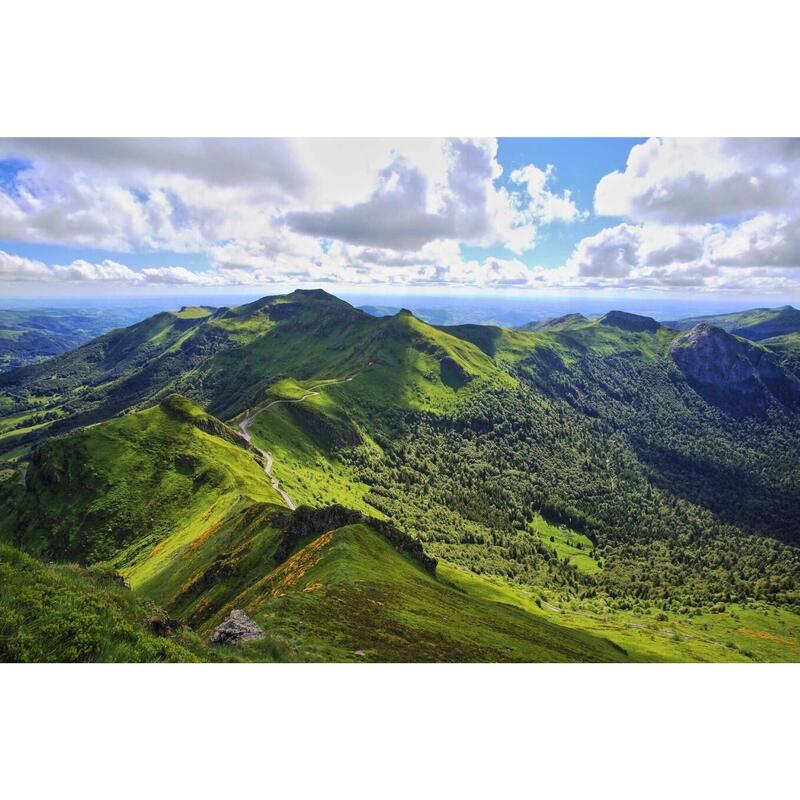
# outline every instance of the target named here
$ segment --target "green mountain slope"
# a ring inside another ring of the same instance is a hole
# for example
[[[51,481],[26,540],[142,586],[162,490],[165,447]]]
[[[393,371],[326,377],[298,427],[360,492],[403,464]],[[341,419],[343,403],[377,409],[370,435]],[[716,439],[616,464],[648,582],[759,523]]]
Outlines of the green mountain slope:
[[[171,618],[198,630],[203,641],[232,608],[244,607],[268,633],[266,638],[235,651],[237,660],[272,660],[276,655],[299,660],[358,660],[355,650],[369,648],[363,657],[374,660],[622,660],[626,653],[601,638],[541,620],[523,610],[475,596],[436,577],[418,545],[402,536],[393,543],[369,522],[289,537],[286,516],[277,505],[252,499],[265,477],[250,474],[249,456],[224,428],[210,433],[197,426],[217,429],[221,424],[181,398],[171,397],[168,402],[42,445],[37,451],[26,491],[16,485],[5,501],[21,503],[14,527],[5,534],[19,535],[20,543],[50,556],[111,561],[131,584],[134,593],[124,591],[112,575],[100,589],[94,584],[108,573],[71,567],[46,567],[8,547],[4,551],[10,562],[4,596],[9,631],[17,620],[28,633],[27,645],[9,632],[4,653],[8,660],[212,660],[229,654],[210,649],[188,633],[173,641],[153,636],[151,629],[172,632]],[[179,478],[166,473],[176,461],[185,467],[193,457],[192,482],[181,489]],[[63,642],[45,653],[47,633],[60,627]],[[212,461],[227,474],[206,478]],[[281,610],[263,601],[266,593],[280,600]],[[70,506],[64,497],[76,494],[80,485],[80,502]],[[301,571],[309,578],[292,590]],[[74,649],[68,645],[72,635],[79,637]],[[168,609],[168,618],[151,602]],[[362,642],[349,653],[349,642]],[[288,518],[304,519],[300,510]],[[141,527],[153,533],[136,536]]]
[[[149,404],[177,391],[184,394],[225,420],[264,400],[268,389],[279,380],[316,381],[354,375],[353,393],[365,402],[404,407],[448,407],[459,389],[487,381],[499,385],[514,382],[475,346],[441,332],[403,311],[394,317],[374,318],[319,289],[266,298],[237,308],[205,309],[159,314],[131,327],[107,335],[47,362],[0,375],[0,452],[18,451],[43,437],[107,419],[123,410]]]
[[[776,354],[785,368],[796,377],[800,380],[800,332],[796,333],[791,333],[762,340],[760,344]]]
[[[209,658],[209,648],[197,637],[185,632],[159,608],[143,598],[134,597],[110,571],[99,569],[88,570],[68,565],[46,565],[8,545],[0,544],[0,662],[158,662],[162,661],[179,662],[205,660]]]
[[[384,538],[367,524],[353,524],[314,536],[277,567],[224,606],[205,627],[210,628],[234,608],[242,608],[266,629],[288,643],[288,647],[302,659],[349,661],[495,661],[502,660],[545,661],[622,661],[626,653],[606,640],[548,622],[511,605],[486,600],[425,571],[413,558],[397,552]],[[247,647],[257,651],[259,642]]]
[[[570,313],[564,315],[536,322],[536,321],[527,323],[518,327],[518,330],[528,331],[559,330],[577,325],[583,324],[589,321],[585,316],[579,313]]]
[[[800,451],[800,410],[792,399],[792,340],[753,345],[720,330],[711,337],[671,329],[648,317],[613,311],[593,321],[576,315],[529,330],[473,325],[434,327],[405,312],[374,318],[321,291],[267,298],[233,309],[186,309],[178,315],[161,315],[60,357],[52,377],[35,366],[3,375],[7,411],[0,419],[0,445],[12,457],[0,471],[0,535],[43,557],[109,563],[129,580],[136,595],[148,598],[205,636],[235,607],[250,612],[268,635],[235,651],[248,660],[280,652],[297,659],[616,659],[790,658],[800,604]],[[332,523],[286,552],[283,502],[320,508],[336,503],[397,526],[440,562],[435,576],[386,543],[378,522]],[[739,617],[750,620],[744,628],[787,639],[770,650],[735,626]],[[561,628],[593,632],[624,647],[565,637]],[[303,580],[289,580],[303,552]],[[88,422],[95,423],[60,438],[51,435]],[[25,476],[25,450],[39,441]],[[497,611],[498,600],[526,616]]]
[[[163,312],[130,327],[106,334],[78,348],[44,362],[0,375],[0,397],[4,398],[0,414],[0,451],[31,444],[46,435],[65,432],[80,426],[111,418],[122,411],[167,395],[171,381],[192,368],[225,343],[225,333],[207,326],[208,317]],[[36,418],[44,418],[44,424],[37,424]]]
[[[48,440],[35,451],[23,485],[4,481],[0,535],[33,552],[49,558],[76,560],[89,563],[109,559],[124,569],[146,557],[153,548],[164,554],[175,545],[169,537],[189,538],[242,503],[263,502],[282,504],[266,477],[258,454],[236,433],[180,396],[173,395],[152,408],[122,416],[64,437]]]
[[[35,363],[49,357],[63,353],[84,343],[112,329],[132,324],[146,315],[145,310],[113,309],[63,309],[37,308],[29,309],[0,310],[0,372]]]

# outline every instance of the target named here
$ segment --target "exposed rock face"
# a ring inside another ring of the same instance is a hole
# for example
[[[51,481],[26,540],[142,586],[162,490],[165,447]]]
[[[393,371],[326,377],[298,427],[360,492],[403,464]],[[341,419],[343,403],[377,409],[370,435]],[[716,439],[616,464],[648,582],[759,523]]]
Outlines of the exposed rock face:
[[[736,338],[721,329],[702,322],[674,341],[671,347],[671,356],[685,374],[703,383],[728,386],[745,385],[758,382],[759,378],[778,379],[783,375],[781,369],[767,351]]]
[[[145,622],[152,632],[160,636],[169,636],[180,630],[182,626],[180,622],[172,618],[162,609],[152,605],[147,611],[145,618]]]
[[[242,610],[236,609],[218,626],[214,630],[209,638],[209,642],[213,644],[234,645],[244,641],[261,639],[264,635],[263,630]]]
[[[606,325],[633,332],[657,332],[661,326],[655,319],[649,317],[616,310],[612,310],[598,320],[600,324]]]
[[[721,329],[702,322],[674,341],[670,351],[671,357],[681,370],[692,382],[714,388],[729,395],[737,395],[760,407],[764,406],[771,395],[783,402],[794,402],[800,399],[800,385],[783,370],[773,355],[764,348],[737,338]]]

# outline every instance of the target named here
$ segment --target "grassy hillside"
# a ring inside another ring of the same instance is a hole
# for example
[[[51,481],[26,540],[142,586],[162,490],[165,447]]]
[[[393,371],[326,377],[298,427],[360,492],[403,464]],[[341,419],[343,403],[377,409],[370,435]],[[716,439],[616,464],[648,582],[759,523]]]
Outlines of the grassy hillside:
[[[441,329],[473,343],[485,353],[501,364],[511,365],[523,359],[537,358],[543,370],[553,365],[572,364],[587,356],[628,355],[652,360],[663,357],[677,334],[648,317],[613,311],[597,320],[589,319],[579,314],[572,314],[515,329],[475,325],[460,325]]]
[[[777,355],[786,369],[800,379],[800,332],[796,333],[791,333],[762,340],[761,345],[766,347]]]
[[[602,567],[594,557],[594,544],[588,537],[571,529],[564,525],[555,525],[550,523],[540,514],[536,514],[528,524],[528,529],[543,542],[545,546],[553,550],[559,558],[574,566],[581,571],[588,574],[596,574]]]
[[[484,384],[507,385],[514,381],[474,345],[446,334],[404,312],[388,318],[373,318],[321,290],[267,298],[235,308],[189,308],[177,313],[161,313],[129,328],[116,331],[47,362],[0,375],[0,453],[22,453],[41,438],[107,419],[125,410],[148,405],[175,391],[186,395],[220,418],[229,419],[265,400],[272,385],[287,379],[303,382],[356,376],[351,387],[354,400],[364,403],[422,409],[450,407],[458,391]]]
[[[0,544],[0,662],[179,662],[205,660],[210,656],[209,648],[197,637],[185,631],[162,610],[146,599],[134,596],[111,571],[100,569],[85,569],[68,565],[46,565],[8,545]]]
[[[176,546],[170,535],[187,538],[222,517],[241,502],[282,502],[265,477],[259,456],[233,431],[180,396],[171,396],[157,406],[123,416],[61,438],[50,439],[35,451],[23,486],[19,481],[2,482],[3,513],[0,519],[0,535],[33,552],[52,558],[94,562],[108,559],[123,568],[137,563],[156,547],[163,553]]]
[[[692,369],[675,357],[675,340],[684,335],[647,317],[613,311],[593,321],[574,314],[525,330],[473,325],[434,327],[405,312],[372,318],[322,291],[277,296],[229,309],[192,308],[155,317],[53,360],[52,375],[34,366],[6,374],[0,446],[20,460],[0,464],[0,536],[46,558],[109,563],[128,579],[134,591],[206,636],[231,609],[243,607],[266,629],[267,637],[235,651],[235,658],[359,659],[578,659],[762,660],[792,658],[800,607],[800,469],[798,409],[768,387],[792,368],[795,349],[790,335],[763,341],[771,378],[758,403],[725,404],[706,384],[734,378],[745,367],[733,349],[725,363],[694,347]],[[376,523],[333,526],[308,536],[286,560],[281,496],[270,484],[265,465],[294,503],[318,507],[336,503],[394,523],[440,562],[435,576],[390,546]],[[89,422],[93,424],[57,438],[50,434]],[[26,468],[26,448],[49,435],[34,451]],[[244,423],[253,446],[236,432]]]
[[[550,623],[509,604],[493,602],[425,572],[413,559],[396,552],[384,538],[367,525],[358,523],[315,536],[285,561],[223,607],[205,627],[209,628],[234,608],[242,608],[303,660],[372,661],[615,661],[624,659],[625,654],[606,640]],[[256,656],[261,644],[255,642],[246,646]]]
[[[22,421],[0,433],[0,452],[32,445],[44,436],[65,432],[80,426],[108,419],[121,412],[169,394],[171,381],[204,360],[208,354],[224,344],[226,337],[218,331],[206,328],[207,317],[182,317],[178,314],[163,312],[125,329],[114,331],[44,363],[10,371],[0,375],[0,426],[11,416]],[[23,421],[30,417],[45,420],[43,425],[30,425]]]

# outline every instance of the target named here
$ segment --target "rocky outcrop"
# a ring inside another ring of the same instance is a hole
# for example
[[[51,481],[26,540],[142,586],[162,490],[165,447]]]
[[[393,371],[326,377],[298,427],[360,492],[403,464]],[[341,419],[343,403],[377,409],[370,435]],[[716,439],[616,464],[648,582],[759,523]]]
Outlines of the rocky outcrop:
[[[174,634],[183,627],[179,621],[174,619],[168,615],[166,611],[154,605],[149,605],[146,609],[144,617],[144,621],[148,628],[155,634],[159,636],[170,636]]]
[[[432,574],[436,571],[438,561],[425,553],[420,542],[397,528],[391,523],[368,516],[359,511],[346,508],[340,505],[332,505],[318,509],[302,506],[289,514],[282,514],[273,519],[273,524],[284,531],[275,553],[276,562],[280,563],[288,557],[300,539],[307,536],[319,534],[349,525],[362,523],[368,525],[385,537],[395,549],[417,560],[425,570]]]
[[[687,376],[703,383],[726,386],[741,386],[756,385],[760,378],[777,379],[782,375],[780,368],[768,351],[732,336],[721,329],[702,322],[674,341],[670,351],[672,359]]]
[[[764,348],[733,336],[720,328],[702,322],[676,339],[671,346],[670,355],[678,367],[693,384],[715,389],[722,398],[735,396],[750,403],[754,407],[763,408],[772,396],[783,403],[800,401],[800,384],[785,372],[774,355]]]
[[[210,644],[235,645],[245,641],[260,639],[264,637],[264,631],[242,610],[236,609],[218,626],[214,630],[209,638]]]

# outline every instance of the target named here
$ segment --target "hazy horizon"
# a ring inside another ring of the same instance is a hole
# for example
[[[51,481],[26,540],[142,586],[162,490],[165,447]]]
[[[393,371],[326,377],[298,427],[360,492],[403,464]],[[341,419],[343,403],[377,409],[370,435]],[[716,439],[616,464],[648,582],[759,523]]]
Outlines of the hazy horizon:
[[[323,286],[317,286],[357,307],[376,307],[384,311],[406,308],[424,320],[437,324],[455,324],[462,323],[497,324],[510,327],[574,312],[589,316],[599,316],[611,310],[620,310],[652,317],[660,321],[735,312],[755,308],[775,308],[794,304],[783,298],[743,298],[739,296],[719,296],[703,295],[694,297],[613,295],[598,293],[565,293],[561,295],[535,295],[520,293],[485,293],[417,291],[342,291]],[[151,297],[113,297],[109,296],[45,298],[39,297],[7,298],[0,301],[0,310],[71,309],[121,309],[140,310],[142,318],[158,312],[176,310],[183,306],[200,305],[219,307],[245,304],[264,297],[291,293],[294,289],[273,290],[231,294],[198,294],[193,292]]]

